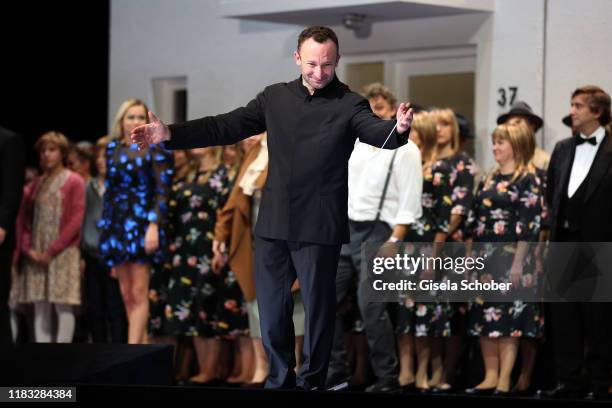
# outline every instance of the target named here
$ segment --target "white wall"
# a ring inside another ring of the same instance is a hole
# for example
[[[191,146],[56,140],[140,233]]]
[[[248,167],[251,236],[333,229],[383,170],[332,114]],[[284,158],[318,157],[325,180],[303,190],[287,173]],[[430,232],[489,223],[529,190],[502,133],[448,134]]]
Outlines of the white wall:
[[[481,60],[482,64],[489,66],[490,78],[488,89],[478,94],[476,98],[484,98],[483,106],[486,105],[488,111],[486,115],[481,115],[478,123],[477,158],[485,171],[495,165],[491,152],[490,135],[496,126],[497,117],[509,110],[509,106],[502,107],[497,103],[501,96],[499,89],[504,87],[507,101],[510,97],[509,87],[519,87],[515,99],[526,101],[538,115],[542,115],[543,89],[542,83],[543,73],[543,36],[544,0],[498,0],[492,17],[490,38],[486,42],[490,44],[490,61]]]
[[[574,88],[587,83],[597,84],[612,93],[612,55],[610,51],[612,0],[590,0],[582,2],[571,0],[495,0],[495,12],[381,23],[374,24],[371,38],[360,40],[342,27],[336,27],[343,55],[459,46],[469,44],[477,47],[475,128],[477,137],[476,159],[486,171],[494,164],[490,152],[490,134],[495,126],[496,117],[504,110],[496,104],[499,87],[519,86],[517,98],[527,101],[545,121],[545,127],[538,136],[547,151],[551,151],[556,141],[569,134],[560,121],[568,110],[570,93]],[[110,119],[123,99],[132,96],[150,99],[152,78],[187,76],[189,118],[224,112],[245,104],[267,84],[295,79],[299,73],[291,57],[301,27],[219,18],[218,1],[184,0],[113,0],[111,14]]]
[[[185,0],[174,1],[160,0],[112,0],[111,15],[109,122],[113,118],[117,108],[124,99],[132,96],[151,101],[151,79],[158,77],[186,76],[188,91],[188,118],[192,118],[224,112],[245,104],[268,84],[295,79],[299,75],[291,56],[300,28],[275,24],[242,22],[235,20],[217,18],[217,1]]]
[[[568,136],[570,132],[561,122],[561,118],[569,113],[570,99],[572,91],[581,86],[589,84],[598,85],[610,94],[612,90],[612,25],[609,20],[612,15],[612,0],[591,0],[580,2],[568,0],[548,0],[548,22],[546,56],[545,101],[545,119],[547,124],[546,141],[547,150],[552,150],[555,142]]]

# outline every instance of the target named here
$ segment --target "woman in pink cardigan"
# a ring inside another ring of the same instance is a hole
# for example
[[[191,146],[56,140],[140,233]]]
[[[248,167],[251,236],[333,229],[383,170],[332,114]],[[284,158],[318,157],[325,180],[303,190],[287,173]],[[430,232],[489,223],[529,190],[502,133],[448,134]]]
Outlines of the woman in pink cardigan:
[[[83,179],[77,174],[67,169],[64,165],[68,151],[69,143],[65,136],[58,132],[52,131],[42,135],[34,145],[40,156],[40,166],[43,173],[25,187],[18,221],[21,239],[20,245],[21,263],[19,283],[20,303],[34,303],[34,329],[36,342],[53,342],[66,343],[72,341],[75,323],[73,306],[81,303],[81,295],[79,263],[80,254],[79,247],[85,204],[85,191]],[[57,315],[57,333],[52,333],[52,315],[54,309]]]

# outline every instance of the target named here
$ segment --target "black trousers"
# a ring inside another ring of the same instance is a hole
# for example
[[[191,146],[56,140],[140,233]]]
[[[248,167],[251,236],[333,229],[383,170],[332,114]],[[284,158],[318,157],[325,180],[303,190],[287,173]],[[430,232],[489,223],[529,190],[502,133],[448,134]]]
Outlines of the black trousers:
[[[11,256],[8,254],[0,253],[0,348],[8,347],[12,345],[12,334],[10,320],[10,313],[8,303],[11,285]]]
[[[366,302],[364,293],[368,284],[367,276],[363,276],[361,267],[362,257],[361,245],[365,242],[383,243],[390,237],[392,230],[385,222],[358,222],[350,221],[351,242],[343,248],[343,252],[338,265],[338,271],[336,279],[336,294],[338,307],[345,299],[354,277],[358,277],[357,299],[368,342],[371,364],[378,381],[385,382],[392,382],[397,380],[398,372],[398,364],[396,354],[396,346],[393,328],[387,309],[389,303],[381,302]],[[330,386],[339,378],[348,376],[348,367],[347,354],[344,339],[343,321],[344,317],[339,308],[336,318],[333,346],[330,365],[330,372],[328,376]]]
[[[558,380],[571,388],[582,389],[584,384],[581,375],[583,368],[587,369],[589,382],[588,387],[591,391],[607,393],[610,382],[610,372],[612,357],[612,303],[564,302],[564,303],[550,303],[550,318],[554,358]]]
[[[556,258],[549,265],[561,262],[565,263],[564,268],[553,267],[549,273],[565,269],[565,276],[555,281],[557,289],[564,294],[570,293],[569,299],[585,301],[550,303],[549,308],[554,361],[558,381],[578,390],[583,388],[582,372],[585,367],[588,375],[588,390],[596,392],[607,393],[610,382],[610,370],[612,366],[612,303],[588,302],[589,290],[571,291],[572,283],[592,274],[589,269],[593,267],[590,259],[591,255],[590,251],[584,249],[568,254],[549,253],[549,258]],[[580,231],[573,232],[562,228],[559,233],[558,240],[564,242],[586,242]],[[584,248],[589,248],[589,244],[584,244]],[[567,292],[561,290],[571,288]]]
[[[322,245],[256,237],[255,248],[255,280],[260,317],[262,340],[270,365],[265,388],[289,388],[300,387],[305,389],[322,388],[325,384],[333,335],[336,304],[335,277],[341,245]],[[295,346],[295,335],[292,321],[293,305],[291,286],[297,277],[299,283],[305,310],[305,331],[303,351],[303,363],[296,377],[294,370],[296,364],[294,352]]]

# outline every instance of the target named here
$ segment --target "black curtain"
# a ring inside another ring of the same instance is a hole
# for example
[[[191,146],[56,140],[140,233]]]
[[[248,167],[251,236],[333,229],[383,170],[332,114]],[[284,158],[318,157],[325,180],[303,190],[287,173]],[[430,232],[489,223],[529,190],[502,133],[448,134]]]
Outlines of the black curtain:
[[[25,138],[28,149],[28,164],[36,165],[38,160],[32,148],[35,141],[44,131],[59,130],[73,141],[86,140],[93,141],[107,133],[110,0],[96,0],[84,2],[8,2],[1,6],[0,33],[0,125],[18,132]]]

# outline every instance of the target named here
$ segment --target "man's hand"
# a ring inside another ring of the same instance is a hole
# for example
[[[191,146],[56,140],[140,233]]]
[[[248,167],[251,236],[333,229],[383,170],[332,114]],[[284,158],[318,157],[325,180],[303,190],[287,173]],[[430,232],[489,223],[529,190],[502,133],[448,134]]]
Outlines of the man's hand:
[[[396,115],[397,125],[396,130],[398,134],[402,134],[407,131],[410,127],[412,122],[413,116],[413,111],[410,107],[410,103],[401,103],[397,111]]]
[[[6,237],[6,230],[4,228],[0,227],[0,245],[2,245]]]
[[[130,136],[132,143],[138,145],[139,150],[141,150],[149,146],[149,145],[158,144],[165,141],[170,140],[170,131],[167,125],[165,124],[150,111],[148,113],[150,123],[134,128],[131,132]]]

